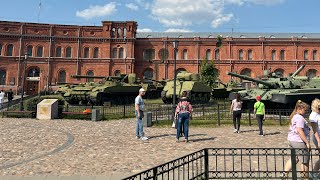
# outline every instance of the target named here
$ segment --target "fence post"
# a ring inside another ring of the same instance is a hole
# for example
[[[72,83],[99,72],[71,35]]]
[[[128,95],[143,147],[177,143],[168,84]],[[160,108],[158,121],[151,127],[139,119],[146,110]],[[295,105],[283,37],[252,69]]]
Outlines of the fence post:
[[[126,114],[126,110],[124,109],[126,109],[124,104],[123,109],[123,115],[124,119],[126,116],[125,112]]]
[[[281,111],[279,109],[279,121],[280,127],[282,124],[282,120]]]
[[[292,171],[292,179],[295,180],[297,179],[297,175],[296,160],[296,156],[295,149],[292,148],[291,151],[291,157]]]
[[[251,111],[252,110],[248,109],[249,119],[249,126],[253,125],[252,124],[251,121]]]
[[[103,120],[105,120],[105,110],[104,112],[105,107],[103,106],[102,105],[102,110]]]
[[[220,119],[220,108],[219,103],[217,109],[218,107],[218,126],[222,125],[221,124]]]
[[[204,105],[202,105],[203,118],[201,119],[203,119],[205,115],[204,110]]]
[[[68,110],[69,104],[67,104],[66,108],[66,112],[68,112]]]
[[[204,150],[204,165],[205,175],[204,173],[205,177],[204,179],[207,180],[209,179],[209,161],[208,154],[208,150],[206,147]]]
[[[153,170],[153,180],[157,180],[157,167],[154,167]]]
[[[155,118],[156,118],[156,122],[158,125],[158,109],[156,109]]]

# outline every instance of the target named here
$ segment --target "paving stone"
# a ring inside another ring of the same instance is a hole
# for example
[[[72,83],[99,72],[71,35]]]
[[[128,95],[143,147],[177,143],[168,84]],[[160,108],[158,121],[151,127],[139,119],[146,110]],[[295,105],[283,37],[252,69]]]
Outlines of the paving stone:
[[[288,147],[287,138],[288,126],[264,126],[266,137],[258,136],[258,126],[241,126],[241,134],[233,133],[233,127],[229,125],[215,128],[195,128],[191,127],[189,131],[190,137],[190,143],[176,142],[175,136],[176,130],[170,127],[166,128],[145,127],[144,129],[146,134],[150,139],[146,141],[142,141],[135,138],[135,133],[136,119],[97,122],[74,120],[63,120],[59,121],[49,120],[38,120],[23,118],[2,118],[0,121],[0,143],[3,148],[0,152],[0,174],[6,179],[8,175],[23,176],[43,176],[47,180],[59,180],[65,177],[86,177],[98,179],[105,177],[119,178],[120,179],[196,151],[206,147],[225,148],[266,147],[275,148]]]

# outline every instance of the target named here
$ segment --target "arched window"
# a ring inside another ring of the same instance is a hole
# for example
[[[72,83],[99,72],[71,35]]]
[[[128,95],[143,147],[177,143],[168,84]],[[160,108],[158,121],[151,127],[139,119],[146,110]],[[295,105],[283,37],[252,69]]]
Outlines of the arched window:
[[[206,51],[206,59],[209,60],[211,59],[211,51],[212,50],[208,49]]]
[[[37,57],[43,57],[43,47],[41,46],[40,45],[37,49]]]
[[[58,83],[66,83],[66,71],[65,70],[61,70],[58,75]]]
[[[123,36],[126,37],[127,33],[127,29],[125,27],[123,30]]]
[[[27,76],[28,74],[28,77],[39,77],[40,75],[40,69],[36,67],[32,67],[34,68],[29,69]]]
[[[281,50],[280,53],[280,60],[285,60],[285,50]]]
[[[89,58],[89,47],[85,47],[84,50],[84,58]]]
[[[276,50],[272,50],[272,60],[276,60]]]
[[[33,54],[33,47],[34,46],[30,45],[28,46],[27,47],[27,52],[28,56],[31,56],[32,58]]]
[[[116,76],[120,76],[121,75],[121,71],[119,70],[115,70],[114,75]]]
[[[94,72],[91,70],[90,70],[87,72],[87,76],[94,76]],[[94,80],[94,78],[87,78],[87,82],[93,82]]]
[[[0,44],[0,57],[2,54],[2,44]]]
[[[97,47],[95,47],[94,50],[93,58],[98,58],[99,56],[99,48]]]
[[[215,51],[215,60],[220,60],[220,51],[221,50],[217,49]]]
[[[6,71],[4,70],[0,70],[0,85],[5,85],[5,84],[6,80],[5,82],[6,78]]]
[[[277,69],[273,72],[279,77],[283,77],[284,75],[284,70],[280,68]]]
[[[248,60],[252,60],[252,50],[248,50]]]
[[[308,50],[305,50],[304,53],[304,60],[308,60]]]
[[[317,74],[317,70],[313,69],[309,69],[306,74],[306,75],[308,78],[312,78],[316,76]]]
[[[112,58],[117,58],[117,48],[113,48],[112,53]]]
[[[244,69],[240,72],[241,75],[245,75],[251,77],[251,69],[246,68]]]
[[[71,53],[72,49],[71,47],[67,47],[66,50],[66,56],[67,58],[71,58],[72,52]]]
[[[143,53],[143,59],[149,61],[150,61],[154,59],[155,59],[155,50],[153,49],[145,49]]]
[[[239,60],[243,60],[243,50],[239,50]]]
[[[144,72],[143,74],[144,78],[153,79],[153,69],[149,68],[147,68]],[[144,80],[144,83],[154,83],[150,80]]]
[[[111,37],[115,37],[116,33],[116,29],[114,28],[112,28],[111,35]]]
[[[13,56],[13,47],[15,47],[11,44],[10,43],[7,47],[7,51],[6,56]]]
[[[184,49],[183,52],[183,58],[184,60],[188,59],[188,53],[187,49]]]
[[[62,50],[61,52],[61,46],[57,46],[59,47],[56,47],[56,57],[62,57],[62,52],[61,54]]]
[[[317,60],[317,50],[313,50],[313,58],[312,56],[313,60]]]
[[[119,58],[124,58],[124,50],[121,46],[121,48],[119,48]]]

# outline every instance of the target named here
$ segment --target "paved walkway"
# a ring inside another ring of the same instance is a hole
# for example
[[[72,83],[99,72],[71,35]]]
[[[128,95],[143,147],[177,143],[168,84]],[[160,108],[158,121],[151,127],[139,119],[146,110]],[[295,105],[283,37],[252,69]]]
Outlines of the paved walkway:
[[[171,128],[145,128],[145,133],[151,138],[147,141],[143,141],[135,139],[135,119],[96,122],[77,120],[43,120],[25,119],[5,118],[0,120],[0,179],[10,180],[31,179],[61,180],[82,179],[88,180],[113,179],[120,179],[182,156],[206,147],[228,148],[235,147],[287,147],[286,135],[287,137],[288,126],[269,126],[265,127],[266,136],[262,137],[258,135],[258,127],[241,126],[241,134],[234,134],[232,126],[224,126],[216,128],[190,128],[190,143],[175,142],[175,129]]]

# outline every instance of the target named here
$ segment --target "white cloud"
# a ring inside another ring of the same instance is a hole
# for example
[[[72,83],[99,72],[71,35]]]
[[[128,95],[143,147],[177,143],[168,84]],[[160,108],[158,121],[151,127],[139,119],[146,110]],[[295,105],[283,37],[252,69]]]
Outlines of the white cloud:
[[[141,29],[137,29],[137,32],[152,32],[152,30],[148,28],[145,28]]]
[[[96,17],[101,17],[105,16],[110,15],[118,10],[116,8],[116,4],[115,2],[111,2],[103,6],[91,6],[87,9],[81,10],[83,11],[78,11],[76,12],[76,16],[79,17],[86,19],[90,19]]]
[[[170,28],[165,31],[163,32],[192,32],[192,31],[185,29],[180,29]]]
[[[196,0],[153,0],[149,7],[151,13],[151,17],[167,27],[178,27],[178,28],[191,26],[199,24],[211,24],[212,28],[216,28],[233,20],[235,16],[232,12],[226,12],[225,7],[227,5],[241,6],[246,4],[263,5],[273,5],[282,3],[286,0]],[[135,0],[135,2],[141,6],[145,4],[145,0]]]
[[[125,6],[130,9],[135,11],[139,10],[139,7],[136,5],[132,3],[128,3],[130,4],[126,4]]]

